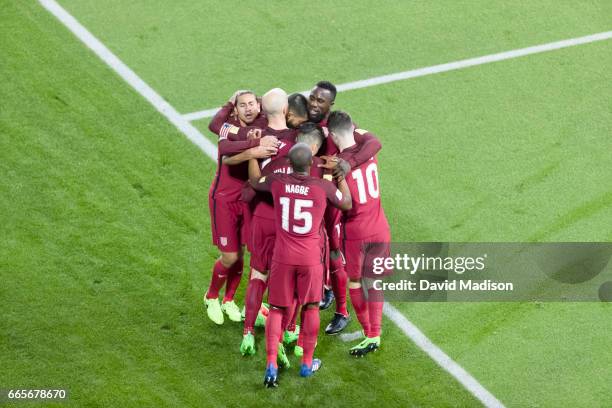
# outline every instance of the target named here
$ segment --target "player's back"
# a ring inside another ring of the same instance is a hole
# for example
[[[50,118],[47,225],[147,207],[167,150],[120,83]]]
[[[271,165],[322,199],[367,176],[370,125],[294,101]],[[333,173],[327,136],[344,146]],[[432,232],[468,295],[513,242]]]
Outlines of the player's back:
[[[293,265],[316,265],[324,262],[324,243],[323,218],[330,189],[337,190],[330,182],[307,175],[292,173],[288,174],[276,173],[270,177],[275,177],[270,189],[274,202],[276,230],[276,242],[273,259],[278,262]]]
[[[378,176],[378,165],[376,157],[372,157],[371,159],[352,169],[350,173],[345,176],[352,198],[352,209],[344,213],[343,221],[344,227],[344,238],[349,240],[365,238],[383,233],[389,230],[389,226],[382,205],[380,195],[380,188]],[[359,149],[356,145],[345,150],[338,156],[346,160]]]

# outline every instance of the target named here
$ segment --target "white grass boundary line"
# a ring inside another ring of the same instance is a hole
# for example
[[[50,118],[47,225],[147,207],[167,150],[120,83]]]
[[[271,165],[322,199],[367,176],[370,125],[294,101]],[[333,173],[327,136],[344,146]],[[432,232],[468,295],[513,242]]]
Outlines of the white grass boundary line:
[[[383,311],[386,316],[397,325],[404,334],[408,337],[421,349],[426,353],[442,368],[461,383],[463,386],[487,408],[503,408],[504,406],[501,402],[464,369],[427,338],[425,334],[420,330],[392,305],[385,302]]]
[[[57,18],[62,23],[79,39],[110,67],[133,88],[148,101],[173,124],[192,142],[202,150],[207,155],[214,160],[217,161],[217,147],[207,139],[188,121],[136,74],[72,16],[54,0],[39,0],[42,6]]]
[[[442,64],[405,71],[337,85],[338,92],[348,91],[358,89],[380,85],[403,80],[456,70],[530,55],[551,51],[574,46],[611,39],[612,37],[612,31],[608,31],[581,37],[569,39],[508,51]],[[190,113],[183,115],[184,120],[192,121],[212,117],[220,108],[214,108]],[[310,91],[303,91],[302,93],[307,95]]]
[[[87,46],[139,93],[194,143],[208,156],[214,161],[218,160],[216,147],[185,119],[167,102],[139,77],[62,7],[54,0],[39,0],[39,2],[82,41]],[[458,380],[462,385],[488,408],[500,408],[504,406],[468,373],[429,340],[421,331],[396,309],[386,302],[384,312],[416,345],[424,351],[445,370]]]

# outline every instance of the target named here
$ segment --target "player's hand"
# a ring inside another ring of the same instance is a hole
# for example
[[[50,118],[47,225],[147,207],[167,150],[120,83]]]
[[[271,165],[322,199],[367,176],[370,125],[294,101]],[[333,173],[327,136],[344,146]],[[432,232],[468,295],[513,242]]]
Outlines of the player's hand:
[[[259,159],[264,159],[276,154],[278,150],[276,147],[263,146],[261,145],[249,149],[251,153],[252,158]]]
[[[332,170],[335,169],[338,163],[339,158],[335,156],[327,156],[326,155],[319,157],[323,160],[323,164],[318,164],[318,167],[322,167],[323,168]]]
[[[344,179],[345,176],[350,172],[351,168],[350,164],[345,160],[340,158],[337,158],[336,167],[334,168],[332,173],[333,177],[339,180]]]
[[[276,137],[268,135],[261,138],[259,145],[261,146],[268,147],[272,147],[277,148],[280,144],[280,143]]]
[[[248,130],[247,137],[248,140],[261,138],[262,132],[262,130],[257,128]]]
[[[245,90],[238,90],[230,97],[229,102],[230,102],[234,105],[235,105],[236,99],[239,94],[245,92]]]

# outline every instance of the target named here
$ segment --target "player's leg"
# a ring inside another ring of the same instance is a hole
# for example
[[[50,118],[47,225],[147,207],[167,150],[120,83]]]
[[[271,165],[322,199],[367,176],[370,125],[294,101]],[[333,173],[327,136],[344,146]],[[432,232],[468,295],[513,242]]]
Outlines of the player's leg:
[[[255,354],[255,348],[254,327],[261,307],[264,294],[267,286],[268,274],[267,272],[261,272],[251,267],[251,274],[247,288],[245,303],[245,317],[243,331],[243,339],[240,348],[242,355],[251,355]]]
[[[350,354],[361,358],[370,352],[375,351],[380,347],[381,340],[380,339],[384,301],[383,292],[374,288],[373,282],[381,276],[373,273],[373,259],[382,257],[385,258],[389,256],[389,243],[390,238],[387,234],[379,237],[373,237],[362,244],[362,250],[364,253],[362,266],[360,268],[363,274],[362,281],[365,285],[365,288],[360,288],[361,296],[367,291],[367,298],[366,302],[369,326],[365,339],[357,345],[350,349]]]
[[[254,342],[254,327],[258,321],[262,321],[259,313],[266,287],[271,265],[275,239],[275,228],[274,223],[269,220],[257,216],[253,216],[250,225],[250,238],[248,241],[251,253],[250,263],[251,269],[251,273],[247,290],[245,304],[245,317],[243,335],[243,340],[240,348],[242,355],[255,353]]]
[[[312,266],[302,266],[298,268],[296,286],[296,292],[299,303],[303,306],[301,333],[303,348],[303,354],[301,362],[300,375],[306,377],[310,376],[321,367],[321,360],[313,358],[318,335],[320,322],[319,309],[318,305],[320,301],[321,293],[320,289],[322,286],[324,271],[324,266],[320,264]]]
[[[269,314],[266,323],[266,352],[267,356],[266,371],[264,377],[264,385],[267,387],[274,387],[278,386],[278,365],[277,360],[278,356],[279,338],[282,331],[282,320],[285,312],[285,308],[280,306],[271,305]]]
[[[224,297],[222,304],[222,309],[232,321],[239,322],[242,320],[239,308],[234,301],[234,296],[241,281],[244,267],[244,246],[246,242],[247,236],[245,235],[248,230],[248,226],[246,223],[245,211],[247,210],[244,202],[232,202],[227,204],[228,208],[234,215],[233,220],[234,233],[230,239],[237,244],[237,257],[233,257],[227,261],[232,262],[229,270]],[[235,245],[231,244],[233,249]]]
[[[330,251],[329,269],[330,273],[330,279],[336,302],[336,310],[332,319],[325,329],[325,333],[329,335],[334,335],[339,333],[347,327],[349,322],[349,316],[347,308],[347,298],[346,294],[347,290],[347,284],[348,278],[344,266],[342,254],[339,249]]]
[[[283,344],[288,345],[298,340],[300,331],[300,326],[296,324],[298,314],[301,313],[301,308],[296,299],[292,315],[289,321],[285,330],[283,338]]]
[[[233,298],[241,278],[243,265],[243,253],[241,248],[238,252],[222,252],[220,258],[221,264],[227,268],[228,272],[228,276],[225,293],[221,307],[222,311],[226,314],[231,321],[238,322],[242,322],[242,317],[240,311]]]
[[[272,262],[269,278],[269,300],[271,305],[268,317],[266,323],[266,349],[267,357],[266,372],[264,378],[264,385],[267,387],[274,387],[278,386],[278,380],[277,376],[279,364],[289,366],[281,339],[283,319],[287,308],[294,302],[295,274],[295,268],[289,265],[280,264],[276,262]]]
[[[219,248],[221,255],[214,264],[213,268],[211,281],[207,291],[204,297],[208,317],[217,324],[222,324],[224,321],[223,311],[225,310],[231,320],[237,321],[241,320],[240,312],[237,307],[233,308],[231,304],[223,306],[219,303],[219,292],[221,288],[226,282],[230,273],[235,271],[234,265],[241,257],[241,245],[240,238],[238,234],[239,222],[239,214],[236,213],[231,206],[226,203],[220,203],[211,197],[209,197],[213,243]]]
[[[300,375],[303,377],[309,377],[321,367],[321,360],[313,358],[319,330],[320,321],[319,308],[317,303],[310,303],[303,306],[304,310],[303,315],[304,319],[302,323],[303,349],[303,355],[301,360]]]

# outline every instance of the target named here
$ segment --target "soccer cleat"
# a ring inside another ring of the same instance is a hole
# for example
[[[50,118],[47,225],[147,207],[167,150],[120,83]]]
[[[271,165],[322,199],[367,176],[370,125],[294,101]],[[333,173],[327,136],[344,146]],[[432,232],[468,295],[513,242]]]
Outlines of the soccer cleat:
[[[303,347],[296,345],[294,349],[294,355],[297,357],[301,358],[303,355],[303,351],[304,353]]]
[[[283,335],[283,343],[284,345],[288,345],[298,340],[300,330],[299,325],[296,325],[296,327],[294,331],[290,331],[286,330]]]
[[[375,352],[380,346],[380,336],[376,337],[367,337],[361,342],[357,345],[351,348],[349,351],[350,354],[356,357],[362,357],[371,352]]]
[[[334,300],[334,295],[332,289],[324,288],[323,298],[322,299],[319,304],[320,311],[321,310],[325,310],[329,308],[333,302]]]
[[[308,377],[312,376],[315,372],[319,370],[322,364],[322,360],[314,358],[311,365],[309,368],[306,364],[302,364],[300,370],[300,376],[303,377]]]
[[[336,312],[333,318],[326,328],[324,332],[328,335],[334,335],[339,333],[344,330],[347,326],[350,320],[349,315],[345,316],[341,313]]]
[[[243,356],[252,355],[254,355],[256,351],[255,348],[255,339],[253,334],[250,331],[246,333],[248,334],[243,335],[243,339],[240,346],[240,351]]]
[[[204,296],[204,301],[207,311],[207,315],[215,324],[222,325],[224,322],[224,318],[222,310],[218,300],[218,298],[209,299]]]
[[[291,365],[287,355],[284,347],[282,343],[279,343],[278,348],[277,359],[278,365],[279,367],[290,368]]]
[[[226,314],[231,321],[236,322],[241,322],[242,320],[241,313],[238,307],[233,300],[231,301],[223,302],[221,306],[222,311]]]
[[[269,313],[269,307],[266,303],[262,303],[255,322],[255,327],[265,327],[267,317]]]
[[[268,388],[273,388],[278,387],[278,372],[277,368],[272,365],[272,363],[270,363],[266,369],[264,379],[264,386]]]

